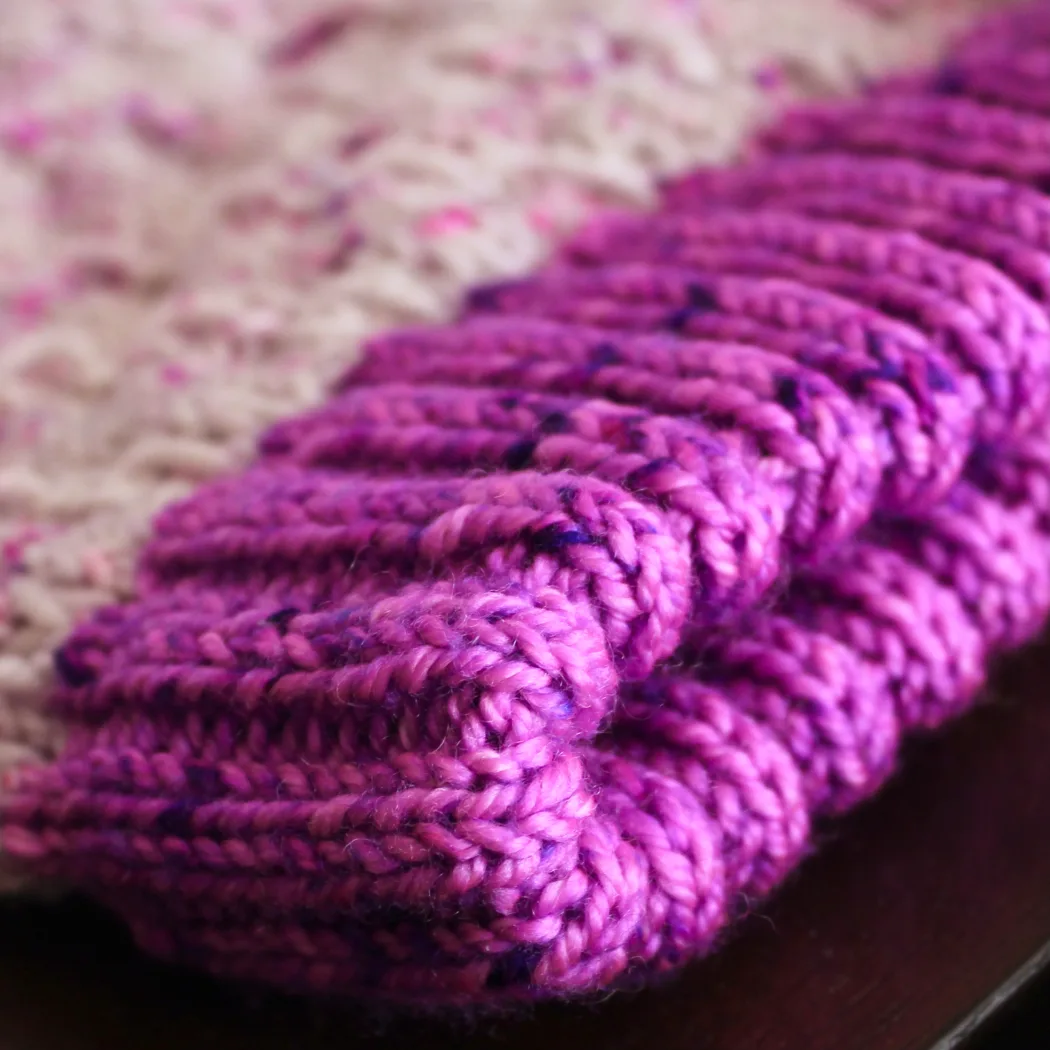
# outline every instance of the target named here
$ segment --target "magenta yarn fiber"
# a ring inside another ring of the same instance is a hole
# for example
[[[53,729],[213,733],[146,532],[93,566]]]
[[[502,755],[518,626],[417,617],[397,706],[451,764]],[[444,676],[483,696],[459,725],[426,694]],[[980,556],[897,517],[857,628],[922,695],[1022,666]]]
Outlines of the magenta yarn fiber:
[[[995,16],[938,71],[880,86],[858,101],[807,107],[785,117],[735,167],[695,172],[666,184],[656,213],[599,215],[538,274],[473,290],[454,324],[379,336],[325,404],[266,432],[248,472],[210,485],[159,515],[142,562],[137,600],[97,612],[56,651],[57,705],[71,731],[58,761],[18,772],[3,806],[3,847],[28,865],[81,886],[122,913],[147,950],[221,974],[301,991],[468,1005],[589,993],[671,968],[711,948],[731,921],[794,868],[809,847],[811,822],[851,808],[892,773],[902,734],[938,726],[972,704],[992,656],[1032,638],[1050,606],[1050,7],[1044,2]]]

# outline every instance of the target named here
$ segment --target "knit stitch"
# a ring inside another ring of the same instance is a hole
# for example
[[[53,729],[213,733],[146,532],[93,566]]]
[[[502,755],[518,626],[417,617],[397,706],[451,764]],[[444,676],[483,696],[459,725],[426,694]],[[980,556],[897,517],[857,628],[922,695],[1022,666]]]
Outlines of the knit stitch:
[[[1045,431],[1050,372],[1040,147],[1050,120],[1024,105],[1050,26],[1045,0],[964,41],[950,75],[890,83],[859,102],[808,108],[784,119],[740,166],[672,181],[654,215],[601,215],[535,276],[475,288],[455,324],[378,336],[325,404],[270,428],[247,472],[209,484],[160,513],[142,559],[136,599],[97,611],[57,649],[55,706],[69,724],[69,741],[56,762],[20,769],[3,804],[3,846],[25,863],[83,886],[123,914],[148,950],[226,974],[301,990],[463,1003],[582,994],[675,966],[708,949],[750,900],[773,889],[807,850],[811,821],[855,806],[891,773],[901,734],[938,725],[972,704],[991,656],[1032,637],[1050,611],[1050,460]],[[1024,60],[980,78],[1006,36]],[[986,100],[989,82],[1011,108]]]

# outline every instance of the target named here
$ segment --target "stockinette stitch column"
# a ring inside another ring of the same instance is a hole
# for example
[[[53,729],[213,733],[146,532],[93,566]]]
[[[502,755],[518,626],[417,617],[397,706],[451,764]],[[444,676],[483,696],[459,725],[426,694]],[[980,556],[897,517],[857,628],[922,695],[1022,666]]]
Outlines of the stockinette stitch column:
[[[672,181],[652,216],[602,215],[535,276],[475,289],[455,324],[377,337],[324,405],[269,429],[249,470],[209,485],[159,515],[141,562],[137,599],[98,611],[55,652],[56,703],[70,737],[57,761],[19,770],[2,805],[4,848],[35,870],[77,883],[122,913],[146,949],[223,974],[299,990],[457,1004],[584,994],[676,966],[709,949],[750,900],[772,889],[808,849],[810,822],[856,805],[891,773],[901,734],[937,726],[972,703],[991,657],[1032,637],[1050,608],[1046,416],[1050,385],[1043,143],[1050,131],[1036,91],[1050,27],[1047,2],[1000,17],[960,47],[949,71],[874,88],[862,101],[800,110],[769,131],[742,165]],[[1004,39],[1017,51],[1017,68],[1002,61]]]

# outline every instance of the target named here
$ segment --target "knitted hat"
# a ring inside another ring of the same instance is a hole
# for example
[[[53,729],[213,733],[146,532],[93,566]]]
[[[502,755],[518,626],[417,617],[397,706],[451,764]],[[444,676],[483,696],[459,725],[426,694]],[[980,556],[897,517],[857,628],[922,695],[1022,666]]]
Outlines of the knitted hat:
[[[476,287],[456,323],[379,335],[324,404],[268,429],[248,470],[208,484],[156,517],[131,600],[94,611],[54,652],[54,709],[70,736],[55,760],[14,770],[3,803],[3,847],[30,869],[81,886],[119,910],[147,949],[225,974],[306,990],[467,1003],[587,992],[677,964],[708,948],[744,902],[770,890],[806,850],[810,822],[870,795],[892,769],[900,733],[937,725],[971,703],[990,654],[1030,638],[1050,606],[1045,419],[1050,382],[1042,139],[1050,125],[1038,88],[1050,8],[1045,2],[992,22],[934,77],[893,82],[857,103],[808,108],[779,123],[744,164],[671,182],[656,213],[601,215],[533,277]],[[1015,67],[997,59],[1007,42],[1022,58]]]

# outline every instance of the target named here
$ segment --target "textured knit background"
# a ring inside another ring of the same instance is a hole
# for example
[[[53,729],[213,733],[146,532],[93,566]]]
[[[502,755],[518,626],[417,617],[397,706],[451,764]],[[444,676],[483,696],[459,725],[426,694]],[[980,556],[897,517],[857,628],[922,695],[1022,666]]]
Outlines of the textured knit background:
[[[873,73],[936,55],[947,34],[986,3],[966,1],[864,4],[842,0],[441,0],[387,0],[322,4],[292,0],[8,0],[0,17],[0,728],[0,769],[54,752],[61,734],[43,711],[55,643],[90,609],[128,593],[130,568],[153,512],[202,480],[245,462],[260,428],[317,400],[366,335],[391,324],[441,317],[467,283],[525,270],[598,202],[645,203],[657,175],[728,156],[758,117],[794,95],[845,91]]]

